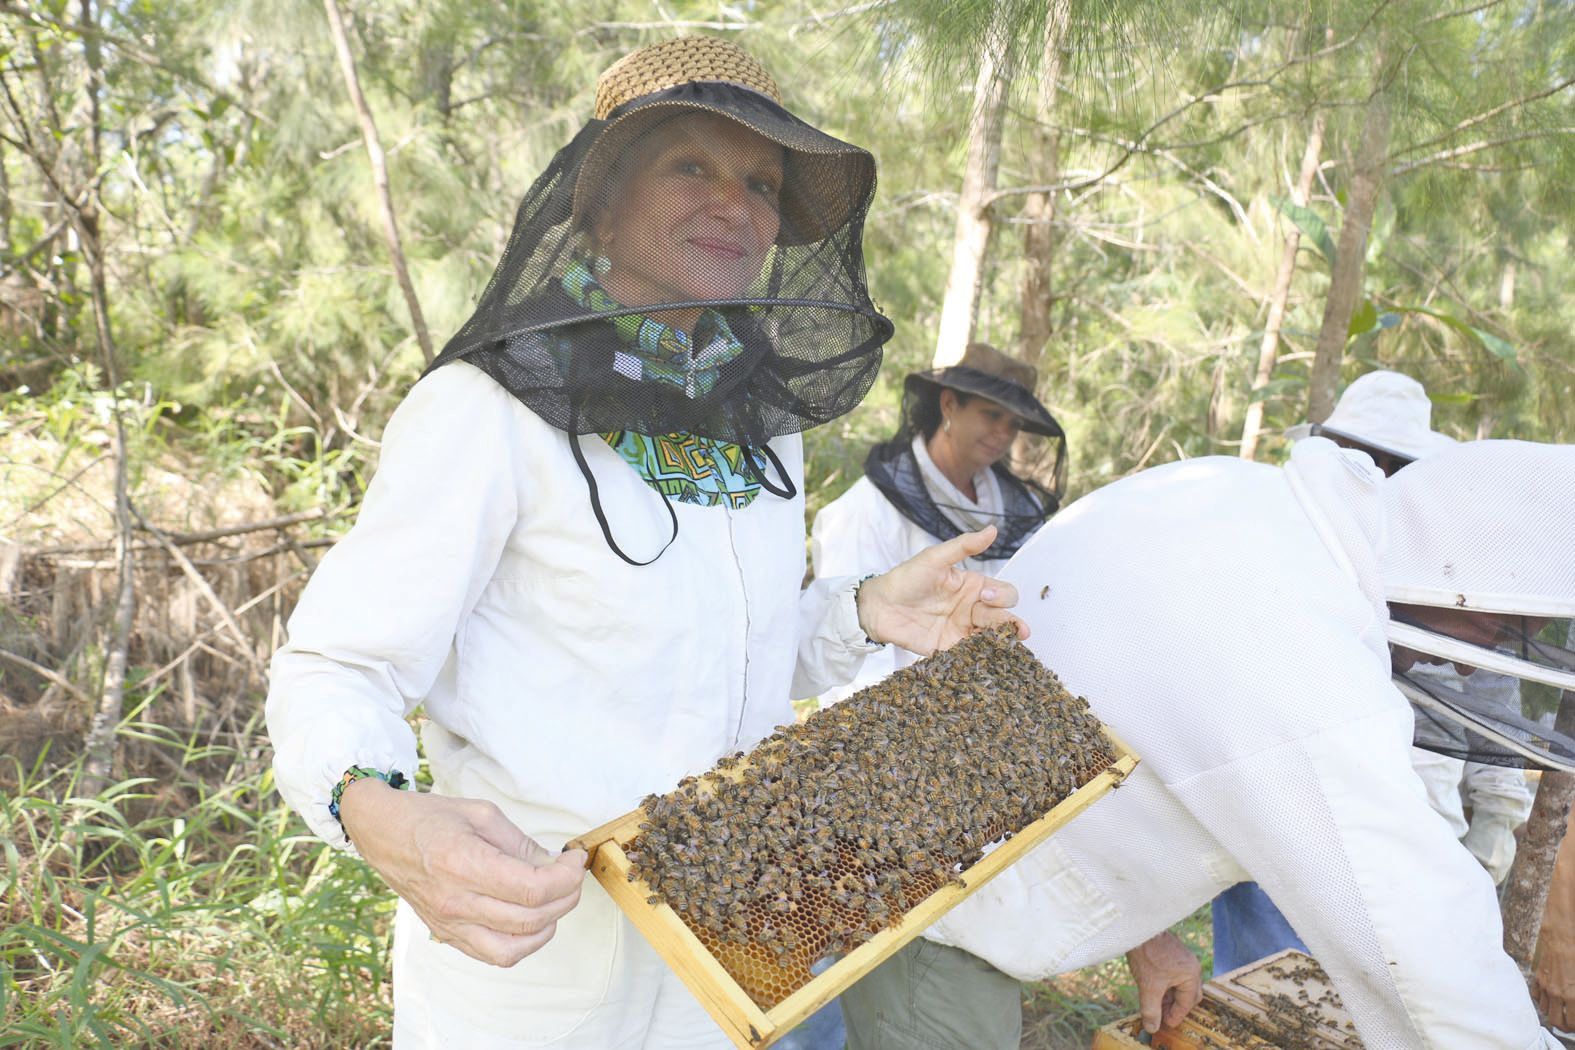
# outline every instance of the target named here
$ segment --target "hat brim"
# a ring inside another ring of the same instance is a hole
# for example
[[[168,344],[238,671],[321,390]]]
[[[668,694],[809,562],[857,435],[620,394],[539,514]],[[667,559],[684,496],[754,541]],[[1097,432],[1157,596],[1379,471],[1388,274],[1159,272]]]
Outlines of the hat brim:
[[[1065,437],[1064,430],[1045,406],[1025,388],[1015,383],[976,369],[957,366],[911,374],[905,378],[905,389],[915,394],[928,386],[955,390],[988,399],[1011,411],[1022,420],[1022,430],[1048,437]]]
[[[1423,447],[1409,442],[1402,445],[1396,442],[1383,443],[1323,424],[1301,424],[1285,430],[1286,436],[1292,443],[1314,436],[1324,436],[1340,439],[1360,449],[1380,453],[1409,463],[1446,447],[1458,443],[1453,438],[1435,431],[1428,431],[1427,445]]]
[[[612,112],[605,127],[584,158],[574,188],[573,215],[576,222],[587,222],[603,183],[615,167],[618,159],[638,138],[663,121],[689,113],[708,113],[727,118],[783,147],[785,152],[782,188],[779,199],[781,222],[777,243],[787,245],[816,243],[839,230],[856,215],[862,216],[873,195],[876,178],[875,160],[868,151],[840,140],[799,119],[762,94],[738,85],[716,82],[689,82],[641,97]]]

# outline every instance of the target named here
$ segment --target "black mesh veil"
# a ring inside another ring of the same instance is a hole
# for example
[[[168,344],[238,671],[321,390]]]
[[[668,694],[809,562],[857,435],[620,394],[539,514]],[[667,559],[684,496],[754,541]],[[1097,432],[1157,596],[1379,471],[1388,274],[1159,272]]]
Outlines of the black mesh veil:
[[[1575,740],[1552,726],[1563,697],[1571,693],[1568,677],[1575,674],[1575,653],[1569,648],[1570,620],[1559,619],[1528,632],[1505,628],[1510,635],[1499,648],[1474,657],[1464,651],[1458,655],[1476,669],[1464,676],[1448,663],[1420,664],[1394,676],[1396,684],[1413,705],[1416,719],[1414,745],[1469,762],[1523,768],[1555,769],[1575,773]],[[1504,661],[1500,670],[1489,667],[1496,657]]]
[[[484,370],[550,424],[571,434],[687,432],[752,448],[838,417],[859,404],[873,383],[892,325],[872,305],[863,271],[862,227],[875,187],[870,154],[814,130],[760,93],[728,83],[690,81],[637,99],[584,127],[554,158],[522,200],[508,245],[472,316],[445,347],[432,368],[463,358]]]

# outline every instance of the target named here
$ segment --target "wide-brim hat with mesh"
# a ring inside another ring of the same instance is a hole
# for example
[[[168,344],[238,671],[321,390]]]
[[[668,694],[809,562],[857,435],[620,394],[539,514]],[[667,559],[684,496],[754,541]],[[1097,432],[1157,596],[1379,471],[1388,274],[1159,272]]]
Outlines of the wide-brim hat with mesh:
[[[954,365],[908,375],[905,380],[905,390],[915,397],[929,387],[940,387],[984,397],[1010,410],[1022,420],[1022,430],[1050,437],[1065,437],[1063,429],[1050,412],[1037,398],[1033,392],[1037,384],[1037,374],[1034,368],[987,344],[971,343],[967,347],[962,358]]]
[[[781,223],[777,241],[782,244],[804,244],[822,240],[866,208],[875,188],[876,166],[872,154],[815,128],[783,108],[777,82],[752,56],[729,40],[691,35],[638,48],[612,65],[598,78],[594,118],[606,124],[582,162],[574,190],[573,216],[582,225],[592,217],[616,165],[641,136],[665,120],[688,113],[711,113],[734,121],[784,148],[783,180],[779,197]]]
[[[1421,383],[1411,377],[1388,369],[1366,373],[1352,382],[1341,395],[1329,417],[1320,424],[1303,423],[1288,429],[1285,435],[1293,442],[1312,436],[1336,437],[1406,460],[1414,460],[1456,444],[1455,440],[1431,429],[1431,403]]]
[[[1575,447],[1502,440],[1462,442],[1422,458],[1381,483],[1384,512],[1377,555],[1384,598],[1391,604],[1386,633],[1390,643],[1440,661],[1511,676],[1548,697],[1560,689],[1575,692],[1575,536]],[[1575,770],[1575,744],[1509,712],[1484,707],[1450,689],[1402,689],[1413,701],[1466,727],[1470,760]],[[1476,615],[1470,641],[1452,636],[1445,618],[1420,616],[1405,606],[1423,606]],[[1484,646],[1484,629],[1495,621],[1500,634]],[[1497,614],[1490,622],[1480,614]]]

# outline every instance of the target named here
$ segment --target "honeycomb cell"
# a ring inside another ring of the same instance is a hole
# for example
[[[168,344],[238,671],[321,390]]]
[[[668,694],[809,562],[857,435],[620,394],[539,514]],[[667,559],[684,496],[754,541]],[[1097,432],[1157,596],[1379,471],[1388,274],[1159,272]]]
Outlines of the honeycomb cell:
[[[889,926],[980,858],[985,847],[1026,827],[1112,763],[1115,754],[1084,699],[1070,695],[1018,640],[1010,625],[976,634],[795,725],[780,728],[748,754],[725,757],[703,778],[686,777],[672,792],[643,799],[641,831],[626,847],[632,878],[645,881],[654,897],[666,902],[757,1004],[768,1010],[812,978],[810,967],[828,955],[849,951]]]

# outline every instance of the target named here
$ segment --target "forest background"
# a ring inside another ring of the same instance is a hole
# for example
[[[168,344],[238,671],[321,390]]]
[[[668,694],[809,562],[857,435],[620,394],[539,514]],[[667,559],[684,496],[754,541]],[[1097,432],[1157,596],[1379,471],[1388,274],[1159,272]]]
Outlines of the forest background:
[[[683,32],[723,34],[765,59],[794,111],[877,155],[881,184],[865,237],[871,291],[897,327],[876,390],[856,412],[807,436],[810,513],[856,480],[867,445],[894,430],[903,374],[955,359],[970,337],[994,342],[1039,368],[1041,395],[1069,431],[1071,497],[1150,465],[1207,454],[1279,460],[1287,424],[1325,417],[1344,382],[1380,366],[1417,376],[1431,392],[1436,427],[1454,436],[1569,441],[1575,429],[1570,177],[1575,173],[1575,6],[1568,0],[1169,1],[1059,0],[702,3],[589,0],[572,4],[466,0],[0,0],[0,848],[0,1046],[377,1046],[387,1030],[388,897],[362,865],[315,842],[272,792],[259,716],[266,660],[318,555],[352,520],[389,413],[486,284],[527,184],[588,116],[596,73],[633,46]],[[1123,972],[1109,966],[1029,989],[1029,1046],[1085,1046],[1088,1026],[1132,1007]]]

